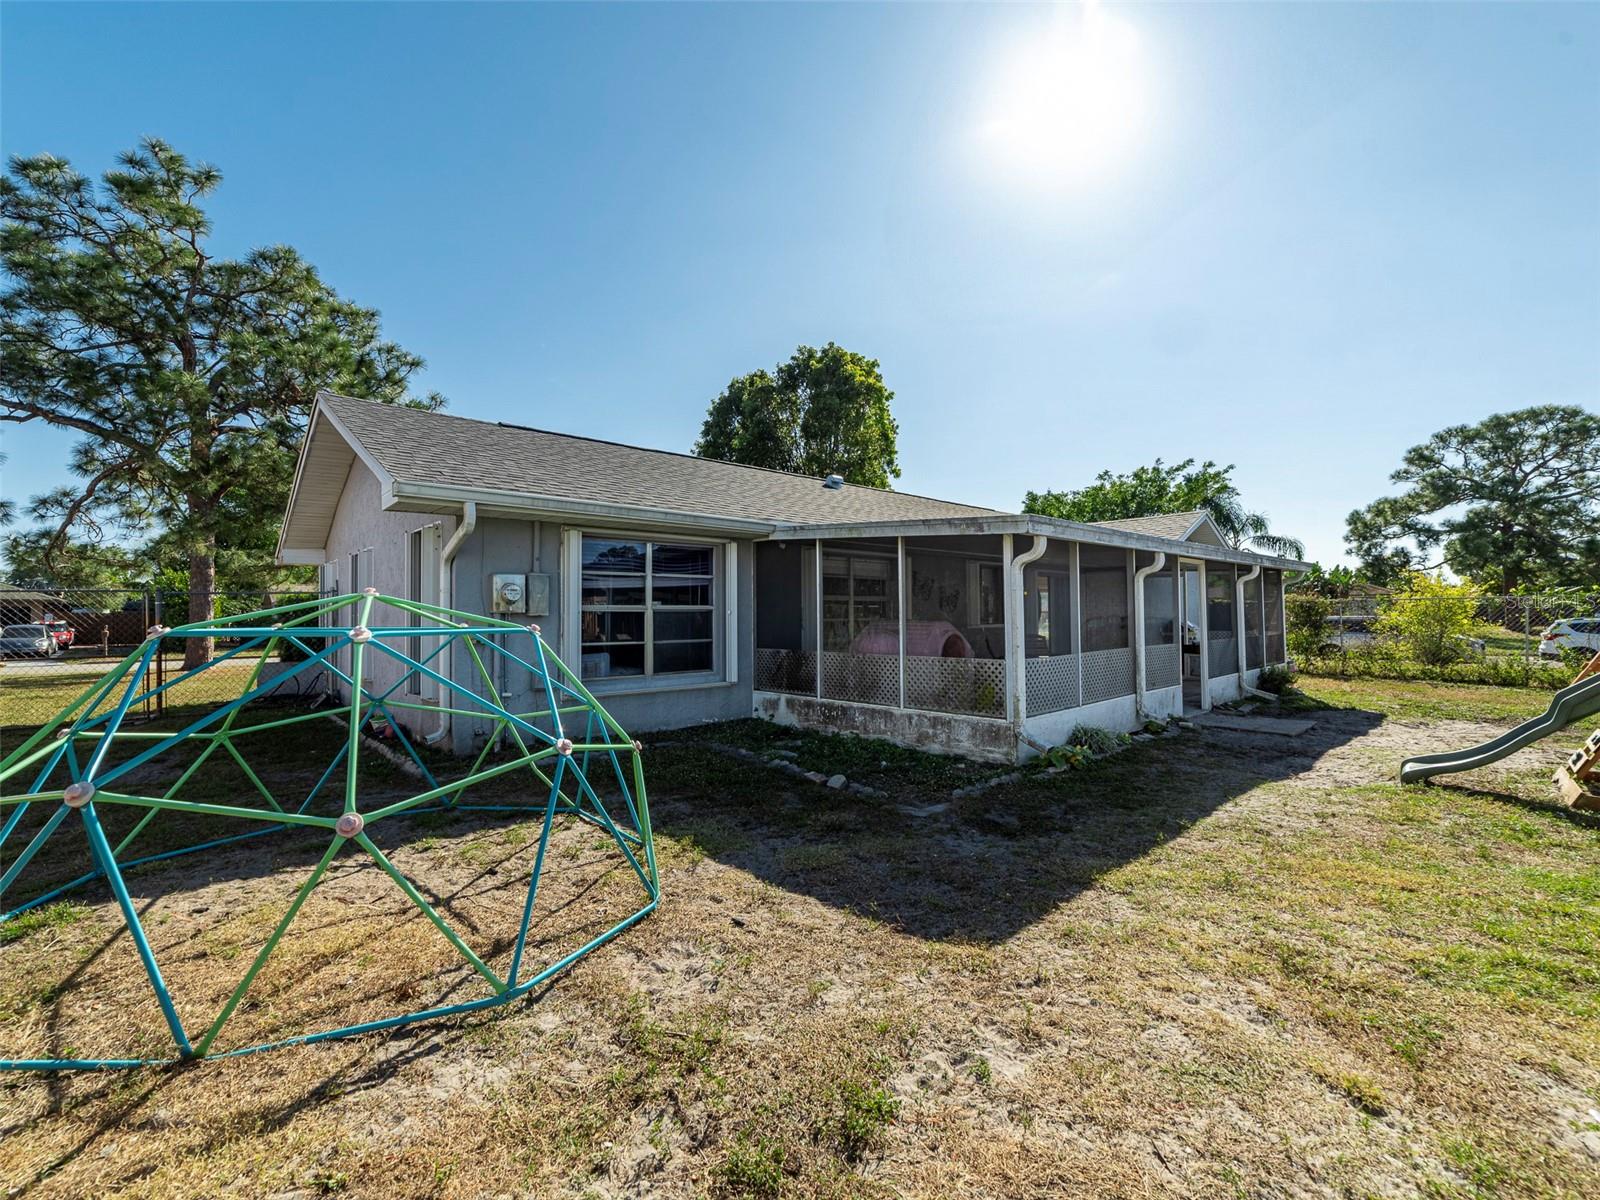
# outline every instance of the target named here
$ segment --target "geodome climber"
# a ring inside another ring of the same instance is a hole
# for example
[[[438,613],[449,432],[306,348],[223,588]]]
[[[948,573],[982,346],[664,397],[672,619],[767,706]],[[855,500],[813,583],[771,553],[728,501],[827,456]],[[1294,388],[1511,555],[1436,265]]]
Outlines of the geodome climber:
[[[428,1019],[503,1005],[522,997],[652,912],[660,894],[639,744],[631,739],[532,627],[382,595],[370,590],[172,628],[152,627],[145,642],[0,763],[0,924],[103,881],[113,896],[172,1040],[171,1052],[129,1057],[0,1058],[4,1069],[114,1068],[221,1057],[393,1028]],[[227,1048],[219,1039],[320,882],[355,861],[393,885],[485,984],[489,994]],[[241,956],[239,978],[217,1011],[199,1020],[169,985],[125,877],[130,869],[286,831],[328,842],[253,956]],[[441,811],[494,813],[539,823],[524,895],[517,881],[522,919],[497,956],[477,949],[373,840],[383,823]],[[636,910],[579,944],[551,962],[534,965],[541,878],[556,817],[586,822],[620,858],[644,895]],[[255,739],[291,737],[299,724],[342,721],[338,749],[307,796],[282,796],[249,765]],[[244,679],[237,697],[197,716],[173,733],[141,729],[128,715],[151,698],[205,674],[231,671]],[[447,778],[440,756],[427,754],[400,716],[421,717],[417,710],[485,723],[491,732],[466,774]],[[83,874],[13,904],[8,893],[46,844],[78,825],[87,851]],[[415,795],[367,797],[360,766],[376,727],[393,741],[384,756],[403,763]],[[139,838],[155,823],[203,819],[237,822],[239,831],[155,853],[137,854]],[[159,682],[153,664],[163,646],[194,637],[238,642],[205,664]],[[211,760],[237,762],[253,789],[237,803],[188,799]],[[291,681],[321,674],[336,701],[288,712],[264,702],[283,695]],[[504,780],[490,803],[472,802],[473,787],[503,776],[526,778],[532,788],[507,796]],[[144,795],[137,785],[166,754],[175,757],[176,781]],[[511,711],[505,681],[513,676],[537,697],[534,711]],[[417,699],[424,680],[435,702]],[[107,825],[130,826],[113,841]]]

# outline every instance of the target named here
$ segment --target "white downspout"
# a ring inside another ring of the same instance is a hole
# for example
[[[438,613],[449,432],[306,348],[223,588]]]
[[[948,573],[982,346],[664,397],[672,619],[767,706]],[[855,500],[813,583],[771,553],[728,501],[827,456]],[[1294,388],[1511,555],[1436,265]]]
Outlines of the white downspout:
[[[1007,647],[1008,665],[1007,675],[1010,682],[1010,709],[1013,725],[1020,740],[1023,734],[1026,716],[1026,670],[1025,649],[1024,568],[1039,558],[1048,550],[1049,538],[1035,533],[1033,544],[1028,551],[1010,559],[1011,571],[1009,581],[1006,611],[1009,638]],[[1008,541],[1011,535],[1005,535]]]
[[[1146,716],[1147,679],[1145,665],[1146,650],[1145,627],[1145,596],[1144,581],[1148,576],[1161,570],[1165,564],[1166,557],[1164,552],[1157,551],[1152,563],[1136,570],[1134,577],[1133,616],[1134,622],[1136,714],[1142,721]]]
[[[477,506],[475,500],[464,501],[461,519],[440,552],[438,589],[439,607],[447,609],[454,608],[453,581],[453,561],[465,541],[474,531],[477,521]],[[441,712],[438,730],[423,740],[430,745],[438,743],[450,732],[451,716]],[[447,679],[453,679],[452,649],[447,646],[441,653],[438,673]],[[440,687],[441,706],[453,706],[446,690]]]
[[[1236,659],[1238,684],[1241,694],[1267,699],[1275,698],[1246,684],[1247,656],[1245,601],[1245,585],[1258,577],[1262,569],[1261,563],[1256,563],[1247,574],[1236,579]]]

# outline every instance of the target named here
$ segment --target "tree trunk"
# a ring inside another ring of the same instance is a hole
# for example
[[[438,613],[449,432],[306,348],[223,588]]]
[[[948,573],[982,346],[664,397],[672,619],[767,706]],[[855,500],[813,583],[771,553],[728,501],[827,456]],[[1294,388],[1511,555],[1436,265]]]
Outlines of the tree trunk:
[[[216,569],[214,544],[208,541],[204,546],[194,548],[189,557],[189,590],[188,623],[210,622],[215,614],[215,587]],[[184,670],[192,669],[210,660],[214,649],[214,638],[185,638]]]

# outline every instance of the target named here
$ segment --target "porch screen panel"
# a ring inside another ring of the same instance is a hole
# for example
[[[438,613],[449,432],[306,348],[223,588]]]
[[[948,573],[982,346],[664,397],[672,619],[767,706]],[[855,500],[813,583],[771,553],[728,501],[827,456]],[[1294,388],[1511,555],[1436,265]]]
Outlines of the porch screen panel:
[[[894,539],[859,539],[822,543],[822,694],[825,698],[891,706],[900,704],[900,673],[898,547]]]
[[[1027,713],[1036,716],[1078,707],[1080,700],[1080,661],[1077,652],[1076,623],[1072,607],[1071,543],[1051,540],[1044,554],[1024,569],[1023,641]]]
[[[757,543],[754,553],[756,650],[754,687],[759,690],[811,696],[816,695],[815,590],[813,579],[815,543],[811,541]]]
[[[1264,592],[1264,618],[1266,649],[1266,664],[1282,664],[1285,660],[1285,636],[1283,618],[1283,592],[1282,573],[1276,569],[1263,570]]]
[[[1263,656],[1263,619],[1262,580],[1260,575],[1244,584],[1245,622],[1245,634],[1246,642],[1244,659],[1246,670],[1261,668]]]
[[[907,708],[995,717],[1004,715],[1005,659],[1005,599],[1003,545],[998,535],[906,538],[907,606],[905,675]]]
[[[1082,544],[1079,551],[1079,571],[1082,614],[1082,704],[1088,704],[1134,694],[1134,658],[1130,640],[1130,576],[1127,550]]]
[[[1163,570],[1146,576],[1144,583],[1144,632],[1146,687],[1152,689],[1179,686],[1181,665],[1177,633],[1178,625],[1177,573],[1170,559]],[[1141,551],[1138,556],[1138,566],[1142,568],[1153,562],[1153,555]]]
[[[1209,674],[1213,678],[1236,674],[1238,670],[1238,648],[1237,641],[1235,571],[1231,565],[1212,565],[1206,568],[1206,617],[1208,632]]]

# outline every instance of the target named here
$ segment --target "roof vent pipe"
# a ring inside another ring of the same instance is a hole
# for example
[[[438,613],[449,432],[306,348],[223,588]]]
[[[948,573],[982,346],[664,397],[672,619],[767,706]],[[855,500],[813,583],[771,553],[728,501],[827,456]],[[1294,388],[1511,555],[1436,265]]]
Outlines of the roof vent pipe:
[[[844,483],[843,477],[837,474],[830,474],[823,480],[823,486],[828,489],[833,490],[842,490]]]

